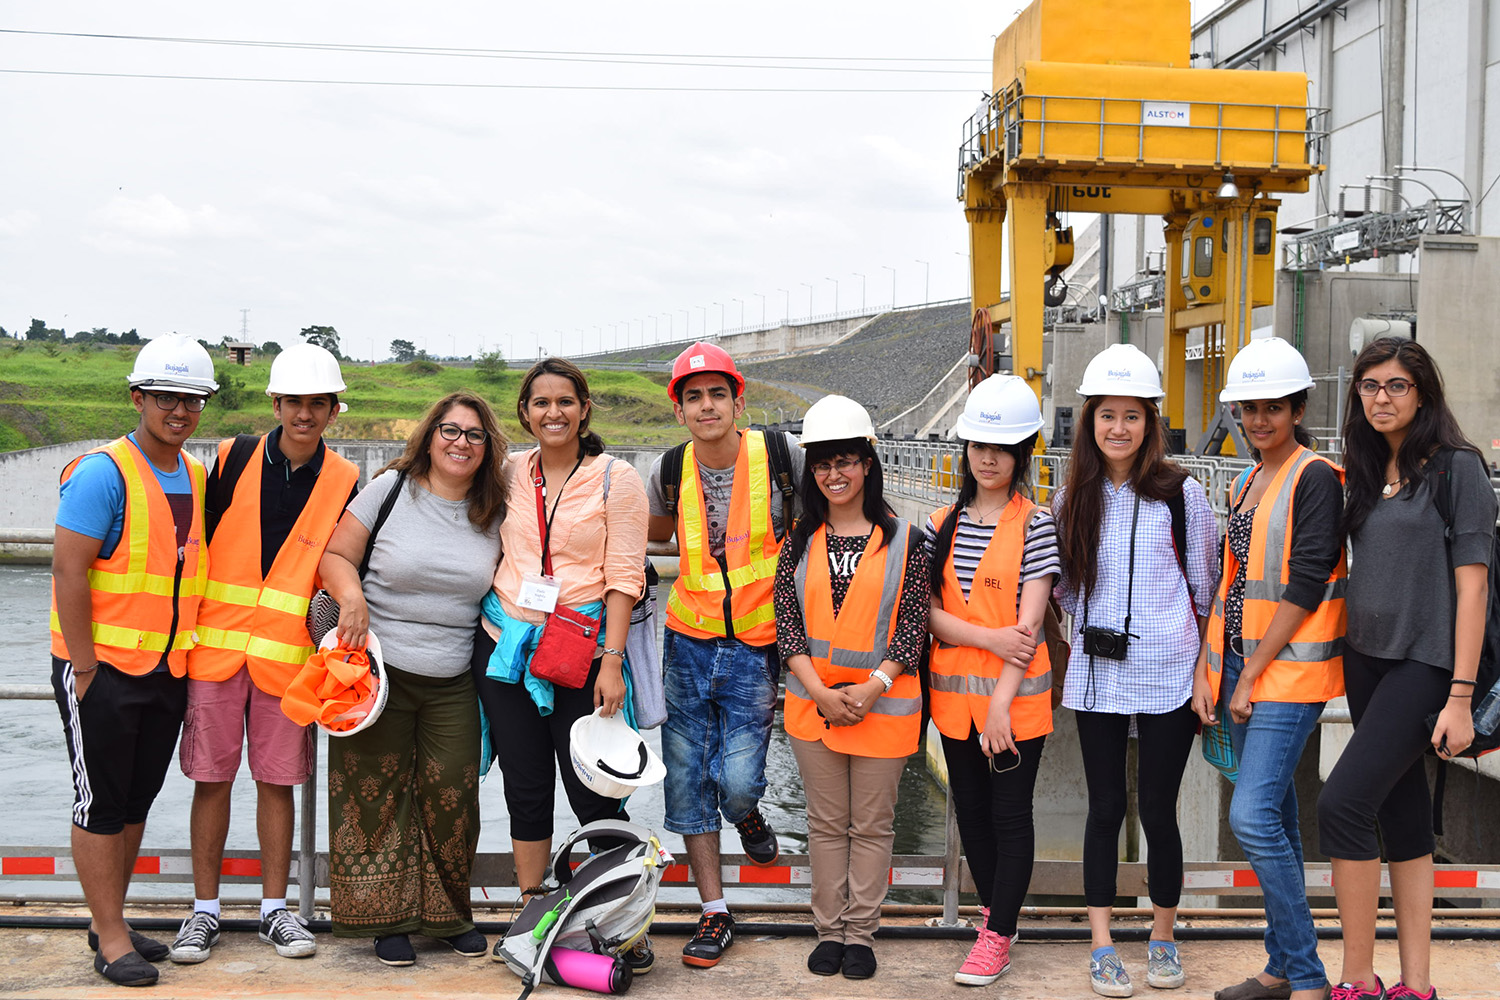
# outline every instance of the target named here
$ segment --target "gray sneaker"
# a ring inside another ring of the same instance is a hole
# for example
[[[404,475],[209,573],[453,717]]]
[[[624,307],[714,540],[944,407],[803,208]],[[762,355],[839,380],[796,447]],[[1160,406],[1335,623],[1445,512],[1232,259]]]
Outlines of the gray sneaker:
[[[1149,945],[1148,953],[1147,982],[1150,987],[1158,989],[1173,989],[1182,987],[1185,983],[1185,976],[1175,942],[1154,942]]]
[[[209,958],[212,946],[218,945],[220,938],[218,917],[203,911],[196,911],[183,922],[170,948],[169,957],[172,962],[180,964],[198,964]]]
[[[259,941],[273,945],[279,957],[298,958],[308,957],[316,953],[317,945],[313,936],[300,916],[291,914],[286,908],[280,908],[262,917],[259,927]]]

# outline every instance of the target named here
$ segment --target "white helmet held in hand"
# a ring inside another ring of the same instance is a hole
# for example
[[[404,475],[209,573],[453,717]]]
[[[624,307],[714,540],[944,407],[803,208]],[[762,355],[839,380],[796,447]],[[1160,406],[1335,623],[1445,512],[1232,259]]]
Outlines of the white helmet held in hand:
[[[214,364],[207,351],[194,339],[185,335],[173,334],[152,339],[142,347],[136,356],[134,366],[128,378],[129,388],[155,391],[170,390],[209,397],[220,388],[214,378]]]
[[[328,723],[319,722],[319,726],[331,737],[347,737],[372,726],[381,716],[389,698],[388,677],[384,668],[381,644],[373,632],[367,632],[364,652],[369,662],[370,690],[365,698]],[[336,629],[330,629],[319,646],[320,650],[336,650],[340,648]]]
[[[286,348],[273,359],[266,394],[271,396],[284,395],[307,396],[325,394],[339,394],[345,392],[347,387],[342,377],[338,361],[332,353],[320,346],[308,343],[299,343]]]
[[[605,797],[626,798],[640,787],[661,781],[665,776],[665,766],[640,735],[625,721],[622,711],[605,718],[597,708],[592,714],[578,718],[570,729],[570,759],[576,774],[589,789]]]
[[[1273,337],[1253,341],[1239,350],[1230,364],[1225,385],[1219,396],[1221,402],[1233,402],[1258,399],[1282,399],[1300,390],[1313,389],[1314,383],[1303,355],[1287,341]]]
[[[814,443],[864,438],[874,445],[877,440],[870,415],[864,407],[850,398],[839,395],[827,395],[813,403],[803,418],[803,427],[800,443],[804,448],[809,444]]]
[[[964,441],[999,444],[1018,444],[1042,429],[1043,419],[1036,394],[1025,380],[1015,375],[998,374],[990,376],[972,389],[954,428],[954,435]]]
[[[1128,344],[1113,344],[1098,354],[1089,362],[1078,390],[1080,396],[1120,396],[1159,400],[1165,395],[1157,368],[1150,358],[1136,346]]]

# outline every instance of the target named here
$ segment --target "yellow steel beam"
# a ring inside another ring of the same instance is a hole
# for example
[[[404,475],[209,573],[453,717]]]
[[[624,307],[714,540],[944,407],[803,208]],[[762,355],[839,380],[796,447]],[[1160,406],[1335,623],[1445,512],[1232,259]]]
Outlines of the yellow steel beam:
[[[969,223],[972,312],[1001,301],[1004,268],[1002,255],[1005,235],[1006,204],[1002,192],[991,189],[981,177],[971,174],[965,183],[965,213]]]
[[[1027,380],[1040,400],[1042,395],[1043,356],[1042,343],[1044,306],[1043,287],[1047,264],[1041,236],[1047,227],[1048,200],[1052,192],[1051,184],[1019,183],[1006,186],[1007,222],[1010,251],[1010,282],[1011,342],[1014,372]]]
[[[1051,206],[1056,212],[1088,212],[1104,214],[1165,215],[1174,210],[1173,192],[1166,188],[1145,188],[1090,184],[1054,184]]]
[[[1186,344],[1186,330],[1176,327],[1175,318],[1185,312],[1186,304],[1180,281],[1182,263],[1182,239],[1189,217],[1186,213],[1176,212],[1165,215],[1164,235],[1166,246],[1165,277],[1164,326],[1165,331],[1164,372],[1166,397],[1165,402],[1166,415],[1173,428],[1185,428]]]

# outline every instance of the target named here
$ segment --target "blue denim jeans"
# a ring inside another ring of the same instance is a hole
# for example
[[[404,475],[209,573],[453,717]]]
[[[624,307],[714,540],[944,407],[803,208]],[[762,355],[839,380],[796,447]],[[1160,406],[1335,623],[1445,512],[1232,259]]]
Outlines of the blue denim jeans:
[[[1234,722],[1227,709],[1244,666],[1243,658],[1225,648],[1219,712],[1221,724],[1226,724],[1240,765],[1230,809],[1230,826],[1262,886],[1267,922],[1265,945],[1268,955],[1266,973],[1288,979],[1293,990],[1318,989],[1328,980],[1317,954],[1317,939],[1307,900],[1294,775],[1308,738],[1316,728],[1324,703],[1255,702],[1248,724]]]
[[[664,644],[666,722],[662,729],[663,758],[666,766],[664,826],[681,836],[714,832],[721,828],[720,815],[732,825],[745,818],[757,805],[766,788],[765,765],[774,716],[779,666],[774,646],[758,648],[733,640],[692,638],[667,629]]]

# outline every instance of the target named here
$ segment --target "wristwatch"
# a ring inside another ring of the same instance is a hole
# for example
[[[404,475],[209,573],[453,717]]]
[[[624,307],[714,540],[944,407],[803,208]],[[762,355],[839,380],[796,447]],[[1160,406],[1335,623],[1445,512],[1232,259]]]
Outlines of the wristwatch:
[[[871,672],[871,677],[877,679],[883,684],[885,692],[889,692],[893,684],[893,679],[881,669],[877,668]]]

